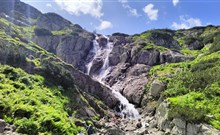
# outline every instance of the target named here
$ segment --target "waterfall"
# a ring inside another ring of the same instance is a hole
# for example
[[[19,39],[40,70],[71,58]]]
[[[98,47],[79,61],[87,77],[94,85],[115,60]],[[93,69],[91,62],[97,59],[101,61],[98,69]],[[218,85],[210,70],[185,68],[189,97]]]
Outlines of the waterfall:
[[[109,72],[109,69],[110,71],[111,67],[109,67],[109,55],[111,52],[113,48],[113,43],[111,42],[109,42],[109,38],[108,37],[103,35],[103,37],[107,39],[107,43],[104,47],[99,45],[98,41],[96,41],[100,38],[96,35],[96,37],[93,41],[93,48],[91,51],[94,55],[93,59],[86,65],[87,69],[87,74],[90,75],[90,73],[93,63],[95,59],[100,57],[101,56],[102,56],[103,64],[98,73],[97,74],[92,76],[93,79],[99,81],[99,82],[112,90],[112,92],[116,98],[118,98],[121,103],[120,102],[120,107],[124,106],[120,113],[120,115],[125,115],[129,117],[130,118],[137,118],[139,117],[139,113],[138,112],[135,108],[133,104],[130,104],[128,100],[119,92],[118,92],[116,88],[114,88],[114,89],[110,87],[103,82],[103,78],[105,78]]]

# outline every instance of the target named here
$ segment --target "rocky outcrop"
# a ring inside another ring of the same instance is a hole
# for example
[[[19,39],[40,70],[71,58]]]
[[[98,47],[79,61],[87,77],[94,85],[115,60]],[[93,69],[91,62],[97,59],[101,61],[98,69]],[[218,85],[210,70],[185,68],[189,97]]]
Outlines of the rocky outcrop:
[[[34,36],[32,40],[37,44],[46,50],[57,55],[59,57],[66,62],[72,65],[82,71],[86,71],[85,67],[87,60],[87,56],[92,48],[93,46],[93,35],[89,33],[82,33],[79,35],[62,35],[42,36]]]
[[[174,51],[165,51],[167,52],[162,52],[160,55],[160,61],[161,65],[163,63],[175,63],[184,61],[188,59],[192,59],[190,58],[188,58],[182,54],[178,52]]]
[[[149,49],[151,50],[142,50],[140,51],[136,50],[132,50],[131,54],[132,60],[132,64],[143,64],[151,66],[158,64],[159,64],[159,60],[160,52],[158,50],[154,49]],[[138,51],[138,53],[134,53],[137,51]]]
[[[200,50],[204,47],[204,43],[202,42],[203,41],[195,38],[188,38],[186,42],[187,45],[189,49],[194,50]]]
[[[37,20],[37,24],[36,22],[37,27],[47,29],[51,31],[55,31],[64,29],[65,27],[69,27],[71,23],[71,22],[65,19],[57,14],[53,13],[48,13],[40,15],[38,19]]]
[[[145,89],[146,82],[148,81],[147,76],[146,76],[148,72],[150,69],[150,67],[142,64],[137,64],[133,66],[129,67],[131,66],[127,63],[125,64],[124,64],[113,67],[110,73],[106,78],[105,81],[111,86],[115,89],[119,91],[131,102],[137,105],[140,105]]]
[[[167,102],[162,102],[158,108],[157,109],[156,117],[157,119],[157,124],[158,128],[166,133],[167,134],[178,135],[182,134],[180,135],[219,135],[220,133],[220,131],[219,131],[215,129],[211,126],[203,123],[198,124],[192,123],[190,123],[180,118],[170,118],[169,115],[169,103]]]
[[[149,38],[150,41],[154,44],[158,46],[162,46],[167,48],[179,50],[181,48],[178,42],[175,40],[174,39],[172,36],[172,35],[166,33],[160,32],[152,32],[150,37]]]

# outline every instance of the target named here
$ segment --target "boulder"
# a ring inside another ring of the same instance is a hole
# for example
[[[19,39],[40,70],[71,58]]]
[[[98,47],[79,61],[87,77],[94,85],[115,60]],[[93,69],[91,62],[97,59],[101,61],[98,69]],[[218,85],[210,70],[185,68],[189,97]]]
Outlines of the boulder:
[[[154,80],[151,85],[150,89],[149,90],[149,95],[153,96],[154,97],[159,97],[161,92],[164,90],[165,86],[163,83],[157,80]]]
[[[159,130],[167,131],[165,130],[170,129],[171,129],[172,124],[171,126],[170,121],[168,117],[168,111],[169,113],[168,106],[169,106],[168,102],[164,101],[165,102],[162,102],[159,106],[156,111],[156,116],[157,126]]]
[[[188,59],[191,59],[184,56],[184,55],[178,52],[174,51],[173,51],[169,50],[171,51],[162,52],[160,55],[160,61],[161,65],[163,63],[175,63],[184,61]]]

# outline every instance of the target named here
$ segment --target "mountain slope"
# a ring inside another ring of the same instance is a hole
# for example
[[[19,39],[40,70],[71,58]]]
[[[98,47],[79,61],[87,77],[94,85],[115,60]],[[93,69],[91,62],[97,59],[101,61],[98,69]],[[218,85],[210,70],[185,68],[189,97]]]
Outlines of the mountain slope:
[[[12,23],[13,21],[4,14],[1,14],[5,17],[0,19],[0,53],[1,85],[0,103],[1,107],[0,118],[5,119],[8,123],[16,125],[16,131],[20,133],[31,134],[47,133],[50,134],[77,134],[82,128],[75,126],[74,121],[80,123],[80,127],[84,125],[79,119],[86,120],[97,120],[99,117],[104,115],[108,109],[107,105],[112,108],[117,100],[108,88],[93,80],[88,76],[85,75],[70,65],[64,62],[56,56],[46,51],[29,40],[31,31],[33,30],[32,26],[29,27]],[[17,68],[22,68],[22,70]]]
[[[0,118],[11,124],[15,124],[19,133],[36,134],[42,133],[49,134],[77,134],[82,128],[77,126],[85,126],[84,121],[92,120],[96,124],[95,120],[106,115],[109,108],[114,108],[118,100],[114,96],[111,90],[84,74],[87,69],[86,65],[93,59],[94,55],[93,51],[95,36],[97,42],[100,47],[105,47],[108,41],[105,36],[88,32],[76,24],[73,24],[67,20],[56,14],[50,13],[43,14],[36,9],[18,0],[12,0],[8,1],[1,1],[0,10],[0,83],[0,100]],[[159,29],[146,31],[140,34],[130,35],[119,33],[115,33],[107,38],[113,44],[113,48],[108,58],[109,62],[109,71],[106,77],[102,81],[106,84],[117,89],[123,95],[132,103],[141,108],[139,109],[142,114],[142,121],[147,125],[146,120],[150,125],[150,131],[166,132],[172,134],[205,134],[210,132],[218,134],[219,132],[203,123],[211,124],[215,128],[219,129],[219,76],[219,37],[220,27],[216,26],[209,26],[205,27],[197,27],[185,30],[177,30]],[[104,62],[103,56],[94,60],[90,76],[95,75],[99,73]],[[101,124],[97,127],[107,129],[103,124]],[[116,124],[112,128],[118,128]],[[131,131],[123,131],[127,133]]]

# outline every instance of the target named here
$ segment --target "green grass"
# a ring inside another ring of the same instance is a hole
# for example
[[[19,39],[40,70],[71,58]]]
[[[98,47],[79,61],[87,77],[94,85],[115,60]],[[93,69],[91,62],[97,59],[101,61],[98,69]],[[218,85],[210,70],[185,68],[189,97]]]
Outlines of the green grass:
[[[220,52],[217,52],[198,58],[193,61],[188,63],[188,68],[177,74],[168,82],[167,90],[163,93],[165,97],[167,97],[169,102],[171,103],[170,112],[170,117],[180,117],[188,121],[197,123],[198,122],[206,122],[213,125],[215,128],[220,129],[220,75],[219,77],[220,71]]]
[[[49,86],[45,84],[45,78],[41,76],[37,75],[30,75],[20,69],[11,67],[10,66],[0,65],[0,97],[1,101],[0,102],[0,117],[4,118],[8,123],[15,124],[18,132],[26,134],[37,134],[41,133],[58,134],[77,134],[79,129],[76,127],[69,117],[65,109],[65,105],[69,102],[68,98],[63,96],[61,93],[63,89],[61,86]]]
[[[170,50],[166,48],[161,46],[157,46],[152,43],[147,42],[146,44],[147,45],[143,47],[142,50],[156,49],[157,49],[161,52],[167,51]]]

